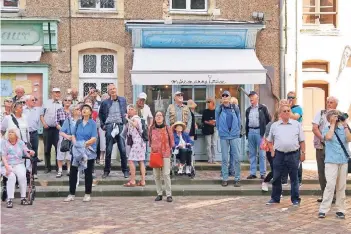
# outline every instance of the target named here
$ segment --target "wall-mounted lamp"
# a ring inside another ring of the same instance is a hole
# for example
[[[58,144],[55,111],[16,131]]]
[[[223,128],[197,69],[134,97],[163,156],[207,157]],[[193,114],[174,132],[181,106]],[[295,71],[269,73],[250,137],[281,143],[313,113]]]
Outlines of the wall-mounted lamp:
[[[253,12],[252,14],[252,18],[256,21],[262,22],[264,19],[264,13],[262,12]]]

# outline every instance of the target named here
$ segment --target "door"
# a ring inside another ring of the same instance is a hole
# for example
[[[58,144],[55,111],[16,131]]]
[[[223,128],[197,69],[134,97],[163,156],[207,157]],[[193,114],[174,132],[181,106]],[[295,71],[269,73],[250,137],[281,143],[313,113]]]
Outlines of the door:
[[[117,79],[95,78],[97,79],[85,78],[79,80],[79,93],[84,97],[88,94],[90,89],[93,88],[97,89],[101,91],[101,94],[107,93],[107,88],[109,84],[115,84],[117,88]]]
[[[326,92],[324,89],[316,87],[304,87],[303,90],[303,129],[305,134],[306,152],[306,160],[311,160],[315,161],[315,151],[314,147],[313,142],[314,135],[312,131],[312,121],[317,111],[325,109]]]

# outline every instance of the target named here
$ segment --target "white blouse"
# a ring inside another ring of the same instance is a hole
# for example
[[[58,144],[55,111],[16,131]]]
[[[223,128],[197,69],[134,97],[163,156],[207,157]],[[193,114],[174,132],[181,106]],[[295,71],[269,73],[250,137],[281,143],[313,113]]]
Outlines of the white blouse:
[[[16,118],[18,122],[20,131],[21,132],[22,140],[25,142],[29,142],[29,133],[28,124],[25,116],[23,114],[22,117],[18,118]],[[7,115],[3,120],[1,124],[1,131],[5,131],[9,128],[17,128],[17,127],[13,121],[11,115]]]

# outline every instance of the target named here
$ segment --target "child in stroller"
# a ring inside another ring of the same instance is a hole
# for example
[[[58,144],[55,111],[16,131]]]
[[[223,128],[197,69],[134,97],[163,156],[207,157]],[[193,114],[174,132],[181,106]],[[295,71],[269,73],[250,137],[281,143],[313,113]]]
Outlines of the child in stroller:
[[[173,155],[175,159],[179,160],[178,170],[177,174],[179,175],[184,174],[184,166],[186,166],[185,169],[185,174],[189,175],[190,176],[193,172],[194,174],[193,156],[193,152],[192,147],[194,143],[192,139],[190,137],[188,133],[184,132],[186,126],[183,122],[179,121],[172,125],[173,135],[174,133],[174,139],[175,145],[173,149]]]

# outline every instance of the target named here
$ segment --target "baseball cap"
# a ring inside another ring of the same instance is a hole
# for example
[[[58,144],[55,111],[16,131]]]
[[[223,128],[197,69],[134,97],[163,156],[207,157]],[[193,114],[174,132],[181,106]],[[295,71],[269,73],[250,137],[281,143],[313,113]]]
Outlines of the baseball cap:
[[[52,92],[60,92],[60,88],[54,88],[53,87]]]
[[[258,95],[257,92],[253,91],[250,91],[249,95],[248,96],[254,95]]]
[[[146,93],[143,92],[139,94],[138,98],[141,99],[145,99],[146,101],[147,97]]]
[[[228,95],[230,97],[231,96],[230,92],[226,90],[226,92],[225,90],[222,94],[222,97],[224,95]]]
[[[174,95],[175,96],[179,95],[180,94],[184,95],[184,93],[180,91],[176,91]]]

